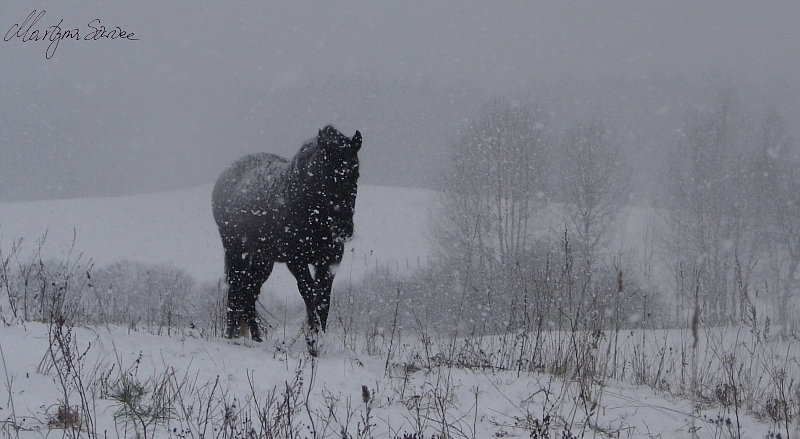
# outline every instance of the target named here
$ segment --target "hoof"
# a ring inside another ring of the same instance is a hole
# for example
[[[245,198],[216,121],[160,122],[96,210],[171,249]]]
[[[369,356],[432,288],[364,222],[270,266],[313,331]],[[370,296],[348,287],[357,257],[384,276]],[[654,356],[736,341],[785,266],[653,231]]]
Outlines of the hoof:
[[[263,339],[260,326],[257,322],[249,325],[249,334],[251,339],[255,342],[261,342],[264,340]]]
[[[238,327],[229,328],[225,335],[225,338],[232,339],[237,339],[241,338],[250,339],[256,342],[263,342],[262,332],[259,323],[255,323],[250,325],[242,325]]]
[[[327,346],[324,332],[309,331],[306,336],[307,347],[310,354],[315,357],[318,357],[327,353]]]
[[[224,337],[228,339],[234,339],[241,338],[243,334],[242,333],[241,328],[237,327],[229,327],[226,332],[225,331]]]

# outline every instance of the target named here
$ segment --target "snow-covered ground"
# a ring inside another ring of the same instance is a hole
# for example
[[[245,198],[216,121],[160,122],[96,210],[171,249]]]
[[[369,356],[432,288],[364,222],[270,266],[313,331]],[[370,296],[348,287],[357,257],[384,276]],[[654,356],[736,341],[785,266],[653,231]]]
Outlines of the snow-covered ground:
[[[0,437],[46,437],[63,434],[58,424],[82,425],[82,436],[94,431],[101,437],[236,437],[292,424],[295,432],[281,431],[275,437],[344,437],[401,437],[421,430],[428,437],[558,437],[566,425],[575,437],[691,438],[767,437],[768,432],[783,432],[779,424],[757,419],[742,409],[738,416],[732,407],[680,398],[675,383],[685,381],[689,331],[619,336],[621,380],[581,378],[582,365],[565,363],[563,369],[544,364],[545,373],[482,367],[479,361],[468,366],[453,366],[454,352],[473,352],[460,361],[487,358],[500,364],[499,357],[512,355],[514,350],[490,341],[458,340],[407,331],[397,338],[388,330],[381,334],[328,334],[329,353],[315,360],[308,356],[302,335],[296,328],[276,327],[262,344],[203,337],[190,328],[162,337],[111,326],[70,328],[18,322],[0,327]],[[210,185],[189,190],[138,196],[0,204],[0,247],[6,251],[12,239],[22,237],[28,251],[47,230],[43,256],[63,257],[74,241],[74,251],[101,265],[124,259],[152,264],[167,263],[185,270],[200,281],[217,280],[222,274],[222,250],[210,211]],[[377,265],[403,271],[430,257],[424,229],[432,195],[430,191],[366,186],[360,188],[356,216],[356,233],[337,277],[337,282],[353,282]],[[729,354],[713,350],[731,345],[737,361],[748,352],[742,339],[756,337],[739,328],[731,344],[720,340],[701,344],[697,374],[713,384],[718,362]],[[786,343],[767,356],[753,356],[751,361],[782,365],[789,374],[799,370],[793,345]],[[297,295],[293,280],[283,267],[277,269],[265,289],[275,294]],[[159,406],[151,397],[161,392],[171,403],[164,419],[149,423],[146,415]],[[599,346],[586,350],[593,359],[608,359],[613,344],[605,337]],[[125,416],[122,390],[145,389],[139,404],[130,404]],[[800,393],[792,380],[786,393],[795,411]],[[773,392],[775,377],[764,374],[762,389]],[[536,431],[547,416],[550,421],[550,436]],[[628,377],[638,373],[648,385],[634,386]],[[542,358],[558,357],[546,352],[549,346],[571,346],[544,343]],[[726,392],[725,381],[716,389],[704,389],[702,393]],[[795,422],[789,426],[792,437],[797,434]]]
[[[264,401],[271,390],[276,389],[279,403],[286,397],[281,395],[301,371],[302,387],[298,397],[301,406],[295,415],[305,438],[312,423],[328,437],[339,437],[343,425],[354,438],[367,407],[362,398],[362,386],[366,386],[373,398],[371,413],[374,437],[392,437],[416,431],[422,422],[430,433],[441,431],[443,418],[449,424],[450,437],[530,437],[533,423],[550,413],[552,429],[572,420],[571,432],[579,438],[584,427],[586,437],[606,437],[598,431],[605,430],[617,437],[692,437],[692,401],[656,394],[648,388],[609,382],[600,394],[598,407],[583,407],[578,387],[564,387],[562,379],[548,375],[446,367],[417,369],[411,363],[391,362],[387,371],[385,358],[338,348],[312,363],[302,341],[277,347],[273,340],[260,344],[236,343],[218,339],[206,340],[186,334],[166,338],[113,328],[76,328],[72,334],[82,355],[83,379],[109,374],[108,390],[98,385],[88,389],[97,430],[102,438],[125,434],[123,422],[113,423],[121,404],[107,396],[120,369],[128,372],[143,383],[163,380],[165,374],[173,374],[174,386],[183,385],[184,404],[193,406],[195,418],[178,412],[173,423],[156,429],[158,437],[181,437],[170,431],[174,428],[192,438],[204,425],[197,411],[211,405],[207,437],[217,437],[224,422],[225,404],[255,416],[253,393]],[[4,382],[0,414],[24,428],[19,437],[46,437],[48,424],[65,396],[54,369],[42,374],[43,365],[50,364],[47,325],[29,324],[3,327],[0,342],[4,355]],[[695,420],[698,437],[722,437],[708,418],[717,413],[711,408],[708,417]],[[766,425],[742,415],[742,427],[749,437],[765,437]],[[71,392],[70,405],[80,405],[79,393]],[[328,417],[332,406],[336,411],[335,420]],[[587,414],[597,428],[586,425]],[[179,412],[189,408],[176,406]],[[353,417],[347,420],[348,409]],[[130,430],[127,437],[136,437]]]
[[[766,438],[771,425],[742,413],[737,421],[733,409],[698,403],[702,411],[693,419],[693,401],[616,380],[586,386],[551,374],[446,366],[425,367],[425,358],[415,360],[413,341],[405,342],[388,363],[385,355],[369,355],[363,346],[345,348],[339,339],[330,341],[334,349],[319,359],[309,357],[300,334],[275,334],[262,344],[196,337],[191,331],[169,337],[132,332],[115,327],[74,328],[69,335],[75,342],[73,353],[81,356],[77,373],[62,368],[63,379],[52,364],[48,326],[39,323],[2,327],[0,346],[3,353],[0,410],[0,431],[11,437],[17,437],[11,426],[19,426],[19,437],[45,437],[52,432],[66,393],[75,413],[88,412],[99,437],[136,437],[135,418],[116,417],[124,406],[119,399],[123,374],[131,382],[144,384],[149,392],[141,402],[143,407],[154,406],[150,397],[160,385],[172,399],[171,414],[169,422],[148,424],[147,437],[242,437],[252,428],[261,433],[259,413],[288,416],[280,405],[291,399],[293,424],[303,437],[312,437],[312,429],[321,437],[341,437],[343,428],[354,438],[362,431],[369,407],[371,434],[363,437],[399,437],[424,429],[426,438],[445,430],[451,437],[533,437],[537,424],[549,416],[552,437],[559,437],[566,424],[574,437],[687,438],[704,438],[739,437],[734,434],[739,424],[744,438]],[[88,405],[81,405],[81,392],[74,387],[79,375]],[[364,403],[364,385],[369,392],[368,403]],[[417,355],[425,350],[417,343]]]

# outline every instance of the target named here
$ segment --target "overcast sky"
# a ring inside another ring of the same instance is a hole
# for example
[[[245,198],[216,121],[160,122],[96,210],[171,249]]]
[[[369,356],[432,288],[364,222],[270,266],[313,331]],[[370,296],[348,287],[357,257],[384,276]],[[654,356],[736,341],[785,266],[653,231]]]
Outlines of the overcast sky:
[[[656,1],[413,2],[306,2],[152,1],[122,2],[5,0],[0,8],[3,30],[23,21],[32,10],[47,11],[35,28],[55,25],[63,18],[62,27],[89,32],[88,22],[98,18],[101,25],[134,33],[139,42],[101,41],[76,43],[64,40],[51,60],[45,60],[46,43],[12,40],[1,45],[3,79],[52,80],[52,74],[76,83],[102,79],[127,88],[134,79],[168,83],[175,80],[197,81],[211,87],[220,83],[283,87],[302,79],[357,74],[369,74],[413,77],[422,76],[441,81],[472,82],[488,87],[518,86],[540,78],[554,78],[562,76],[690,74],[719,71],[756,77],[779,76],[800,70],[800,57],[796,56],[800,37],[800,1]]]
[[[23,84],[47,90],[31,98],[37,109],[46,112],[49,101],[65,100],[75,92],[99,90],[114,118],[124,118],[137,151],[120,151],[121,156],[154,157],[160,161],[196,161],[195,166],[224,159],[205,149],[194,150],[193,141],[207,137],[204,128],[222,107],[235,110],[238,97],[252,93],[279,93],[307,84],[354,76],[428,82],[437,86],[478,87],[488,94],[527,89],[539,81],[617,77],[634,78],[706,78],[710,75],[755,81],[800,79],[800,1],[574,1],[434,2],[408,1],[389,3],[366,1],[314,2],[192,1],[148,0],[126,1],[56,1],[4,0],[0,6],[0,28],[8,41],[0,41],[0,85],[7,87]],[[78,29],[82,41],[62,40],[47,60],[49,41],[23,41],[15,32],[33,10],[46,12],[32,29],[44,30],[61,22],[61,29]],[[114,40],[83,41],[93,31],[89,23],[134,34],[138,41]],[[294,142],[314,133],[288,133]],[[5,125],[6,132],[19,132],[25,127]],[[213,181],[203,172],[202,181]],[[314,122],[322,116],[309,114]]]

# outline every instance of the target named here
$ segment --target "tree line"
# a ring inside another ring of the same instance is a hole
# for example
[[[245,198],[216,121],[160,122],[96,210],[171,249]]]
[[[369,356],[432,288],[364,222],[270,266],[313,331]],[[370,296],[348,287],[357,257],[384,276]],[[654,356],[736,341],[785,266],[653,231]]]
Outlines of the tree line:
[[[616,133],[599,118],[576,120],[572,126],[556,129],[549,122],[546,108],[499,99],[488,103],[453,136],[449,143],[449,164],[440,183],[440,196],[432,218],[432,233],[440,262],[430,277],[441,280],[436,293],[448,297],[441,313],[454,316],[459,324],[470,322],[499,329],[534,325],[564,328],[585,325],[624,327],[647,324],[668,325],[685,323],[696,309],[706,325],[753,321],[764,311],[786,331],[793,330],[798,315],[792,304],[800,282],[800,199],[800,169],[782,115],[774,108],[761,115],[747,114],[732,93],[723,93],[712,106],[689,114],[673,142],[666,145],[669,159],[657,177],[665,191],[645,209],[633,201],[632,175],[637,171],[627,162]],[[626,236],[626,221],[634,209],[648,210],[650,219],[641,236]]]

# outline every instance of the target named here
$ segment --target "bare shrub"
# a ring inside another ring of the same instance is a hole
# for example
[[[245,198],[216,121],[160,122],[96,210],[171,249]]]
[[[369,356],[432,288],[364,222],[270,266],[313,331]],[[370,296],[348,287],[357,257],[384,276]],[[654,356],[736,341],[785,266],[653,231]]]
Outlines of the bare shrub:
[[[47,423],[48,427],[55,429],[59,429],[73,431],[80,431],[82,426],[82,417],[80,413],[80,409],[77,405],[71,407],[61,404],[57,406],[56,412],[48,416]]]
[[[197,328],[203,337],[221,337],[224,335],[227,303],[227,285],[221,280],[214,282],[207,282],[203,283],[193,291],[192,296],[188,299],[191,303],[191,311],[189,315],[189,325],[193,328]]]
[[[175,411],[173,407],[175,397],[174,392],[175,388],[172,386],[174,371],[169,367],[164,373],[143,382],[138,379],[134,373],[126,371],[110,386],[108,397],[116,403],[117,408],[113,415],[117,424],[122,423],[124,430],[131,430],[135,432],[136,437],[153,437],[158,425],[165,425],[173,418]]]
[[[89,349],[80,350],[76,341],[73,336],[72,328],[66,324],[66,320],[61,316],[57,321],[50,322],[48,334],[49,347],[47,352],[37,368],[38,373],[47,374],[55,370],[56,380],[61,390],[61,397],[54,414],[48,416],[48,424],[57,428],[62,428],[69,437],[80,437],[82,432],[92,438],[97,437],[94,387],[94,380],[97,375],[98,369],[87,369],[84,361]]]
[[[167,266],[149,265],[127,261],[120,261],[109,266],[94,270],[91,275],[95,301],[91,304],[106,315],[107,323],[123,325],[135,330],[141,326],[158,335],[165,331],[169,336],[175,328],[188,326],[192,309],[189,301],[194,285],[194,280],[183,270]]]

